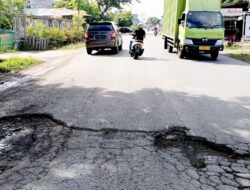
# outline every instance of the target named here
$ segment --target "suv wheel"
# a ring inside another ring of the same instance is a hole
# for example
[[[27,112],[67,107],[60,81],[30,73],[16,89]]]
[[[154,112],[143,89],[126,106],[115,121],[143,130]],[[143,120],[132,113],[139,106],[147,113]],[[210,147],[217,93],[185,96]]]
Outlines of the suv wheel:
[[[122,51],[123,48],[122,43],[119,47],[119,51]]]
[[[117,54],[119,51],[119,47],[114,47],[110,50],[115,54]]]
[[[92,49],[88,48],[87,49],[87,54],[91,55],[92,53]]]

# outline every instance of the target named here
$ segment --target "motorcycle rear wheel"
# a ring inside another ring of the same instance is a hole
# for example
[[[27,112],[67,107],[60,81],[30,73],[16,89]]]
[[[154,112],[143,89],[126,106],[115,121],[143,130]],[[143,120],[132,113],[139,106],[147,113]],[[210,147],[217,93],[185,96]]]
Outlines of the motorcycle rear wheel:
[[[133,57],[136,61],[137,60],[139,56],[136,54],[134,54]]]

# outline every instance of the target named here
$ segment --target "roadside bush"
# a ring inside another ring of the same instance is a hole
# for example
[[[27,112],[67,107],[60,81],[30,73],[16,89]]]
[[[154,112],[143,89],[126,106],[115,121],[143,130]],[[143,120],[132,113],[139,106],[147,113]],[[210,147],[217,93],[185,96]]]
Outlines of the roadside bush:
[[[0,13],[0,29],[11,29],[12,28],[11,24],[9,20],[4,14]]]
[[[65,44],[65,43],[67,39],[67,37],[64,31],[65,30],[60,30],[59,28],[53,27],[54,28],[50,28],[48,31],[48,35],[47,35],[50,39],[50,44],[51,48],[58,47],[59,47]]]
[[[75,15],[72,20],[71,26],[70,29],[65,28],[61,28],[61,29],[57,27],[47,28],[44,24],[40,22],[33,25],[31,24],[27,26],[27,35],[42,38],[47,38],[47,36],[50,40],[50,49],[57,48],[67,44],[81,42],[83,41],[85,29],[86,27],[84,19],[81,16]]]

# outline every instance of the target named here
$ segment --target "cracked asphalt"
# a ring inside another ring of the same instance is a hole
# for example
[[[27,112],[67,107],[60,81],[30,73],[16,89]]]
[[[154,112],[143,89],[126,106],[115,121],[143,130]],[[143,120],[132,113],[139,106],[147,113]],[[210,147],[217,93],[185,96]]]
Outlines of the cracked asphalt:
[[[250,188],[250,134],[249,130],[250,122],[250,66],[241,62],[222,56],[215,62],[206,57],[200,57],[196,60],[179,60],[176,54],[169,54],[164,50],[162,40],[151,36],[146,39],[146,53],[139,61],[132,60],[127,54],[128,37],[125,36],[125,50],[116,56],[106,52],[101,52],[89,57],[83,49],[69,52],[65,51],[65,61],[60,55],[60,61],[47,63],[20,73],[19,78],[27,78],[12,85],[5,81],[0,86],[0,141],[0,190],[19,189],[29,190],[34,189],[43,190],[66,189],[154,189],[158,190],[167,189],[214,189],[219,190],[242,189],[246,190]]]

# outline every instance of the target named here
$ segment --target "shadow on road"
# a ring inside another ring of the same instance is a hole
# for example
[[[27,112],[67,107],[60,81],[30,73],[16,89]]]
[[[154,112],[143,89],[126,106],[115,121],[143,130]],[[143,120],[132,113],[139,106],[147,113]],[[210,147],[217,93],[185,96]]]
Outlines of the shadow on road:
[[[91,55],[94,56],[99,56],[119,58],[124,57],[129,57],[129,58],[131,57],[129,53],[129,50],[125,49],[121,51],[117,54],[114,54],[113,52],[109,50],[105,50],[97,51],[93,54]],[[139,60],[144,61],[170,61],[170,60],[162,58],[152,57],[147,57],[143,55],[144,56],[139,57],[138,61]]]
[[[46,140],[45,142],[54,142],[43,147],[40,140],[36,140],[33,144],[39,144],[42,149],[48,156],[32,162],[27,161],[26,165],[22,163],[16,168],[24,167],[25,174],[21,175],[17,172],[13,172],[15,179],[20,181],[32,177],[27,183],[38,183],[42,176],[45,180],[40,182],[43,186],[52,183],[57,187],[61,185],[62,181],[79,180],[93,179],[93,175],[99,180],[94,180],[93,185],[103,186],[104,182],[99,184],[100,179],[104,179],[99,176],[105,172],[114,173],[113,177],[120,176],[125,172],[125,176],[133,174],[127,172],[134,168],[143,173],[142,177],[148,176],[155,181],[154,176],[166,176],[167,180],[180,179],[180,177],[169,178],[170,168],[179,164],[190,169],[189,161],[184,159],[174,147],[175,152],[168,146],[166,150],[156,151],[148,135],[132,133],[124,136],[115,129],[135,131],[142,130],[146,132],[163,130],[171,126],[183,126],[188,128],[197,139],[203,137],[218,144],[225,144],[237,151],[249,154],[249,144],[250,135],[249,131],[250,123],[249,117],[250,113],[250,97],[240,97],[235,101],[226,101],[213,97],[189,94],[182,92],[162,90],[157,88],[143,89],[134,92],[112,91],[97,87],[87,88],[74,86],[66,87],[61,84],[47,85],[37,85],[37,81],[34,81],[19,88],[14,88],[0,94],[0,118],[4,116],[20,114],[48,113],[61,122],[78,129],[71,138],[69,142],[64,140],[64,136],[60,135],[65,129],[56,124],[51,134],[50,128],[46,126],[44,120],[38,120],[39,128],[36,122],[30,129],[42,129],[35,135],[29,134],[31,143],[36,136]],[[104,136],[100,133],[91,132],[92,129],[108,129]],[[17,123],[22,127],[27,124],[25,119],[22,124],[20,118],[16,116]],[[124,170],[114,170],[116,161],[120,169],[129,161]],[[68,151],[62,156],[60,151],[66,146]],[[152,175],[160,171],[167,171],[162,175]],[[50,155],[57,157],[51,164]],[[162,163],[170,165],[162,170]],[[8,172],[4,179],[11,179]],[[21,187],[26,183],[16,183]],[[10,182],[6,180],[5,185],[9,186]],[[110,138],[117,132],[116,138]],[[155,183],[153,187],[158,187],[159,183]],[[45,172],[49,165],[49,173]],[[105,183],[113,184],[105,179]],[[80,189],[78,186],[70,189]],[[240,147],[247,148],[243,151]],[[176,164],[169,162],[174,160]],[[145,174],[145,170],[151,172]],[[127,179],[131,184],[131,178]],[[45,189],[61,189],[59,188],[51,188]],[[35,145],[34,151],[38,150]],[[14,122],[12,118],[9,123]],[[164,181],[161,177],[159,181]],[[49,180],[45,181],[47,176]],[[162,162],[159,158],[163,158]],[[139,168],[135,167],[139,164]]]
[[[245,63],[241,61],[234,59],[231,58],[226,55],[219,55],[218,60],[213,60],[210,56],[209,54],[202,54],[198,55],[192,55],[186,59],[193,60],[204,63],[210,63],[224,65],[231,65],[246,66],[250,66],[250,64]],[[223,56],[223,60],[222,58]]]
[[[94,56],[98,56],[113,57],[130,57],[129,52],[130,51],[125,49],[121,51],[120,50],[118,54],[114,54],[111,50],[106,50],[96,51],[91,55]]]
[[[139,58],[139,60],[146,61],[171,61],[168,59],[154,57],[145,57],[143,56]]]
[[[10,115],[24,113],[50,113],[58,119],[62,120],[68,123],[72,123],[76,126],[80,127],[95,128],[99,129],[104,128],[134,129],[141,130],[161,130],[168,126],[182,125],[190,129],[197,135],[215,140],[219,142],[233,145],[242,142],[249,142],[250,136],[250,121],[249,117],[250,113],[250,97],[239,97],[234,101],[224,101],[215,97],[191,95],[183,92],[169,91],[164,91],[160,89],[143,89],[130,93],[119,91],[109,91],[99,88],[62,87],[61,84],[41,86],[34,84],[12,89],[0,94],[0,116]]]

